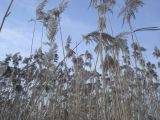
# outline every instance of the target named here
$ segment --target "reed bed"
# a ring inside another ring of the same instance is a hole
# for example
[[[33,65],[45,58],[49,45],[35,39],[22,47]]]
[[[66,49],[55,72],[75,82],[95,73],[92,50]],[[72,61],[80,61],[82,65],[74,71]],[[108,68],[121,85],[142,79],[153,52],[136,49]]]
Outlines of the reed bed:
[[[98,30],[95,30],[83,36],[83,40],[74,47],[76,48],[71,48],[71,37],[69,36],[65,42],[61,38],[64,58],[60,61],[57,52],[58,47],[56,43],[55,37],[58,31],[61,31],[60,20],[60,15],[64,12],[68,5],[68,1],[62,1],[58,7],[44,12],[44,8],[48,0],[43,0],[38,6],[36,12],[37,19],[35,20],[38,22],[40,21],[47,30],[47,34],[48,40],[47,44],[49,47],[48,51],[42,51],[42,48],[36,50],[36,52],[28,57],[24,58],[18,53],[11,55],[7,55],[3,61],[0,61],[0,120],[160,120],[160,87],[159,76],[157,71],[160,66],[160,61],[156,64],[153,63],[144,59],[143,55],[146,49],[140,45],[136,36],[136,32],[133,28],[131,21],[132,18],[135,18],[135,14],[139,7],[143,6],[143,0],[125,0],[125,4],[120,13],[123,18],[124,24],[128,24],[130,31],[121,33],[115,37],[105,31],[106,23],[109,21],[106,16],[116,4],[116,0],[90,0],[90,7],[96,9],[99,17]],[[90,43],[94,42],[95,46],[95,53],[91,53],[87,49],[85,53],[79,55],[74,51],[82,42],[86,42],[86,46]],[[155,47],[153,54],[158,60],[160,57],[160,48]],[[128,36],[131,36],[132,40],[132,44],[128,46]],[[71,61],[70,65],[67,64]]]

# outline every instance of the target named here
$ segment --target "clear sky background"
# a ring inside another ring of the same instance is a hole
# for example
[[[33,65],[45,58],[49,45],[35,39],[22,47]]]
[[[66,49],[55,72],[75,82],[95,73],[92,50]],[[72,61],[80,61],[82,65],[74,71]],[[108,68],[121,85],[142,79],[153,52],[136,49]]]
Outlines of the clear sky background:
[[[11,9],[11,15],[8,17],[0,34],[0,61],[4,58],[6,54],[20,52],[24,56],[28,56],[30,53],[31,43],[33,28],[33,23],[27,21],[31,19],[35,19],[35,10],[37,6],[41,0],[15,0]],[[93,9],[88,7],[89,5],[89,0],[71,0],[68,7],[62,16],[61,25],[62,25],[63,39],[66,40],[69,34],[72,38],[73,47],[82,39],[82,35],[86,34],[93,31],[97,29],[97,22],[98,20],[96,11]],[[138,11],[136,19],[133,23],[134,28],[148,27],[153,26],[160,26],[160,0],[144,0],[145,6]],[[144,54],[151,60],[155,60],[151,55],[155,46],[158,46],[160,49],[160,30],[155,32],[143,32],[137,33],[138,39],[141,45],[145,47],[148,51]],[[119,2],[114,8],[115,13],[110,14],[111,24],[113,28],[113,34],[115,35],[121,32],[128,31],[128,28],[125,26],[122,27],[122,18],[119,18],[118,15],[119,10],[123,0],[116,0]],[[41,29],[42,25],[39,23],[37,23],[36,28],[36,32],[33,46],[34,50],[38,49],[40,46]],[[1,22],[5,12],[10,0],[0,0],[0,22]],[[60,0],[47,0],[50,2],[46,5],[48,9],[52,8],[58,4]],[[60,40],[59,33],[57,35],[57,42],[59,45],[59,53],[61,54],[62,52]],[[79,53],[84,51],[84,43],[82,43],[77,50]],[[92,44],[86,47],[92,52]],[[106,29],[111,34],[110,26],[108,25]],[[48,41],[44,37],[43,42]],[[130,40],[127,42],[130,43]]]

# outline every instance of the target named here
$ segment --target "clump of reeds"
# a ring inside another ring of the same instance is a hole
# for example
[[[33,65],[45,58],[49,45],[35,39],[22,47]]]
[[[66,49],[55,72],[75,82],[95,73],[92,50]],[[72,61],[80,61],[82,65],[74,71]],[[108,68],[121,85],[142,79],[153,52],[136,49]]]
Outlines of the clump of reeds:
[[[18,53],[11,55],[7,55],[3,61],[0,61],[0,120],[160,120],[160,84],[157,69],[160,66],[159,61],[157,65],[145,60],[143,56],[143,53],[146,49],[139,45],[138,40],[135,41],[134,34],[130,20],[131,16],[135,16],[135,12],[143,2],[139,0],[125,0],[125,6],[120,14],[126,19],[126,17],[132,32],[122,33],[116,36],[111,35],[105,31],[106,24],[106,15],[113,8],[116,3],[116,0],[91,0],[91,5],[97,9],[99,17],[99,21],[98,30],[95,31],[83,36],[84,41],[88,43],[94,41],[96,45],[95,48],[95,54],[91,54],[88,50],[83,54],[78,55],[75,50],[81,42],[77,44],[75,48],[71,48],[71,37],[67,37],[66,45],[62,46],[65,51],[64,58],[60,61],[57,52],[57,45],[55,40],[55,36],[58,31],[59,22],[59,17],[67,6],[68,1],[63,1],[58,7],[46,12],[43,10],[48,0],[44,0],[39,5],[36,12],[38,21],[41,21],[48,31],[48,40],[49,50],[45,52],[39,49],[33,54],[31,56],[24,58]],[[132,35],[133,42],[131,46],[127,44],[127,36]],[[160,50],[156,47],[153,55],[160,59]],[[101,70],[97,70],[97,66],[101,66]],[[71,61],[70,66],[67,64]]]

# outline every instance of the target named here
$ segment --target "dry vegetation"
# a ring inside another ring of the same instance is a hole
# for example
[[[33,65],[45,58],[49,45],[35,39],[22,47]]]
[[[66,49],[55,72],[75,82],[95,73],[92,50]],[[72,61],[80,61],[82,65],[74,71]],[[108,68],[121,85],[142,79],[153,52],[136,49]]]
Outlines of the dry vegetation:
[[[153,30],[157,28],[146,28],[134,30],[130,19],[135,18],[135,12],[137,12],[138,8],[143,6],[143,0],[124,0],[125,4],[120,13],[123,18],[124,24],[128,24],[130,31],[125,33],[121,33],[116,36],[109,35],[105,30],[107,20],[106,16],[112,9],[116,4],[116,0],[90,0],[90,7],[97,9],[99,17],[98,30],[96,30],[83,36],[83,40],[73,48],[71,48],[71,36],[65,42],[62,40],[64,60],[58,60],[57,47],[55,39],[56,34],[60,27],[60,15],[67,8],[68,2],[63,0],[58,7],[45,12],[44,9],[47,0],[42,0],[42,1],[37,8],[36,13],[37,18],[36,21],[40,21],[47,30],[47,33],[49,50],[45,52],[39,49],[33,54],[27,58],[23,58],[19,53],[12,55],[7,55],[5,59],[0,62],[0,120],[160,120],[160,88],[159,77],[157,72],[157,68],[160,67],[160,63],[154,64],[144,59],[143,54],[146,50],[144,47],[140,46],[136,37],[136,31],[147,30]],[[95,49],[95,54],[91,54],[88,50],[83,54],[78,55],[75,50],[84,40],[87,44],[93,42],[96,44]],[[160,57],[160,50],[156,47],[153,55],[159,59]],[[131,36],[132,40],[131,48],[127,43],[127,36]],[[69,67],[67,63],[71,61],[73,66]],[[101,65],[101,70],[97,69]],[[121,62],[120,59],[124,59]]]

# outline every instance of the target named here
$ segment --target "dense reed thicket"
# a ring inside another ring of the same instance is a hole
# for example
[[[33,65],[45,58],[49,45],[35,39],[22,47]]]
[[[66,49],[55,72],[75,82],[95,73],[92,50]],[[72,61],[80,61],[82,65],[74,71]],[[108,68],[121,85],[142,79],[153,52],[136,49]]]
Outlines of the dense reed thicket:
[[[123,18],[123,24],[128,24],[130,31],[121,33],[115,37],[105,32],[106,23],[108,20],[106,16],[112,9],[116,4],[116,0],[90,0],[90,7],[96,9],[99,17],[98,30],[95,30],[83,36],[82,41],[73,48],[71,48],[71,37],[68,37],[65,43],[62,39],[62,45],[64,58],[60,61],[57,52],[57,45],[55,39],[56,34],[60,29],[60,16],[68,6],[68,1],[62,1],[57,8],[54,8],[46,12],[43,10],[48,0],[42,0],[42,1],[37,8],[36,13],[37,18],[36,21],[40,21],[47,30],[47,34],[48,40],[47,44],[49,47],[48,51],[44,51],[40,48],[35,53],[28,57],[24,58],[18,53],[11,55],[7,55],[3,61],[0,61],[0,120],[160,120],[160,86],[159,77],[157,71],[158,67],[160,67],[160,63],[154,64],[144,59],[143,54],[146,49],[140,45],[136,36],[136,31],[153,29],[157,28],[150,28],[135,30],[132,26],[131,19],[135,18],[138,8],[143,6],[143,0],[124,0],[124,7],[122,7],[120,14]],[[78,55],[75,50],[82,42],[86,42],[86,44],[93,42],[96,44],[94,51],[92,54],[88,50],[83,54]],[[160,57],[160,50],[156,47],[153,55],[159,59]],[[127,36],[131,36],[132,40],[132,45],[127,45]],[[71,61],[71,65],[67,64]],[[100,65],[101,69],[98,69]]]

